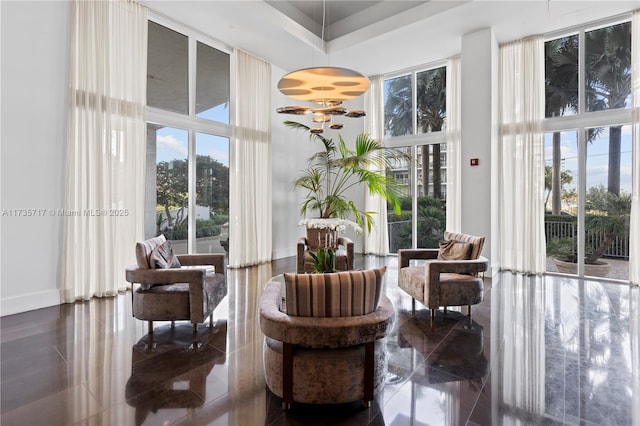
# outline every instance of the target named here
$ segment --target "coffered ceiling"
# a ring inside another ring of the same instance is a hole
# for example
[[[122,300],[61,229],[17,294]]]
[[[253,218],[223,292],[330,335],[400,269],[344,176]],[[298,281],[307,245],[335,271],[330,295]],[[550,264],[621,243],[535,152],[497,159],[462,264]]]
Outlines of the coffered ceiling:
[[[572,0],[461,0],[402,1],[398,0],[370,1],[329,0],[325,1],[236,0],[230,1],[140,0],[152,11],[184,24],[231,47],[241,48],[265,59],[286,71],[305,67],[330,65],[353,68],[367,75],[381,74],[442,60],[460,52],[462,36],[484,28],[492,28],[498,44],[535,34],[543,34],[613,17],[618,17],[640,7],[640,0],[619,1],[611,0],[586,1]],[[320,37],[322,30],[323,6],[325,10],[324,41]]]
[[[298,23],[318,37],[322,38],[326,41],[330,41],[366,27],[425,3],[428,1],[379,1],[319,0],[297,1],[265,0],[268,4]]]

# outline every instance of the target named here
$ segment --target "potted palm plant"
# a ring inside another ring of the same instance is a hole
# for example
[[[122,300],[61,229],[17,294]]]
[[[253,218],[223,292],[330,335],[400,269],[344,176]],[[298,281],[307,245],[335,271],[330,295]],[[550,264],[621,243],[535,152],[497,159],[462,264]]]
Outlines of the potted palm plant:
[[[410,161],[410,157],[402,151],[385,147],[366,133],[361,133],[356,137],[354,149],[349,149],[341,135],[337,143],[321,134],[313,133],[310,127],[297,122],[285,121],[286,126],[307,132],[311,141],[321,142],[323,149],[315,153],[309,158],[307,167],[294,182],[294,188],[306,189],[306,194],[299,211],[303,217],[315,213],[314,218],[301,221],[301,225],[305,225],[308,231],[312,231],[315,235],[308,235],[308,239],[312,241],[319,240],[321,246],[330,247],[337,239],[337,231],[350,226],[357,231],[361,231],[361,227],[366,226],[369,231],[374,223],[373,217],[374,212],[365,211],[357,206],[347,195],[347,191],[360,185],[365,185],[370,194],[380,195],[400,215],[399,184],[385,173],[385,169],[399,161]],[[324,235],[317,235],[318,231],[324,231]]]
[[[631,194],[617,194],[606,191],[603,187],[596,187],[591,190],[587,197],[586,203],[585,230],[585,275],[606,277],[611,266],[602,258],[612,244],[617,236],[624,235],[629,232],[631,203]],[[547,246],[547,254],[554,257],[554,262],[560,272],[576,273],[577,267],[577,240],[575,236],[549,240]]]

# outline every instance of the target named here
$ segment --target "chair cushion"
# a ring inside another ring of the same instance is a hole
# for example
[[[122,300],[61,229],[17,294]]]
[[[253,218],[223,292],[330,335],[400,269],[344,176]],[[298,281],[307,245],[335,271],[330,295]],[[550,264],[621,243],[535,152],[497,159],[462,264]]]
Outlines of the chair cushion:
[[[472,247],[469,259],[472,260],[478,259],[481,254],[485,240],[485,237],[479,237],[471,235],[458,233],[453,233],[445,230],[444,237],[445,240],[453,240],[467,242],[472,244]]]
[[[441,240],[439,243],[439,250],[437,260],[469,260],[472,248],[472,244],[467,242],[454,240]]]
[[[162,234],[156,237],[148,239],[142,242],[138,242],[136,245],[136,256],[138,267],[144,269],[150,269],[149,258],[153,250],[159,245],[166,241],[166,237]]]
[[[137,318],[143,320],[191,320],[191,310],[189,294],[190,285],[186,283],[174,283],[172,284],[154,285],[148,288],[141,285],[133,291],[133,315]],[[225,276],[219,273],[206,274],[203,290],[203,316],[207,317],[227,294],[227,286]]]
[[[467,275],[451,273],[440,274],[439,302],[439,306],[450,306],[471,305],[483,302],[483,279]]]
[[[164,241],[155,248],[152,251],[149,257],[149,265],[150,269],[161,269],[180,268],[181,265],[171,246],[171,241]]]
[[[383,279],[386,267],[381,267],[375,269],[322,274],[302,274],[284,273],[286,292],[286,306],[287,314],[291,316],[320,317],[343,317],[363,315],[369,314],[378,308],[382,293]]]

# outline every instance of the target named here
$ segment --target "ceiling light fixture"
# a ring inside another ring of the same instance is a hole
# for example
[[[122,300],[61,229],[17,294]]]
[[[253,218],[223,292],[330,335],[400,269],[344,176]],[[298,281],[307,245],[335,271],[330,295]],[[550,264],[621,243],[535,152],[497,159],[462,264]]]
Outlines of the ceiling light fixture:
[[[330,129],[342,129],[344,124],[333,121],[333,116],[362,117],[367,114],[361,110],[348,110],[340,105],[346,100],[352,99],[362,95],[367,91],[370,85],[369,79],[361,73],[347,68],[331,67],[312,67],[295,71],[285,75],[278,83],[278,89],[285,95],[297,100],[310,102],[315,106],[285,106],[276,109],[278,113],[301,115],[306,114],[313,114],[312,121],[316,127],[311,128],[311,133],[323,133],[326,122]],[[321,39],[324,42],[324,35],[326,6],[323,0],[323,17]]]

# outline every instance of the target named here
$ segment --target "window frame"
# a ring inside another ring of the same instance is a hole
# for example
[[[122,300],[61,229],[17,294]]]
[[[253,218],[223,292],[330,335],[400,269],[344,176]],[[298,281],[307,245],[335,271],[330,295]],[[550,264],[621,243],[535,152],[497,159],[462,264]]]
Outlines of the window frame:
[[[390,73],[383,75],[383,82],[392,79],[409,75],[411,76],[412,98],[412,133],[407,135],[397,136],[389,136],[385,134],[383,138],[384,145],[391,148],[402,148],[409,147],[412,158],[417,158],[419,146],[426,145],[444,144],[446,148],[447,141],[446,134],[446,125],[441,131],[424,133],[418,133],[417,124],[417,73],[433,70],[444,67],[446,70],[447,64],[447,60],[440,60],[424,64]],[[417,230],[418,224],[418,200],[416,196],[418,189],[418,167],[411,167],[408,171],[408,178],[411,182],[412,204],[412,249],[417,248],[418,236]],[[445,199],[446,201],[446,180],[443,182]],[[448,85],[449,79],[448,72],[446,82]],[[383,111],[385,99],[383,95]],[[446,172],[446,165],[442,171]]]
[[[188,131],[188,236],[187,245],[189,254],[196,253],[196,133],[204,133],[229,139],[229,150],[231,151],[234,121],[234,95],[233,48],[225,44],[215,40],[192,28],[150,11],[147,20],[153,22],[188,37],[188,114],[186,115],[154,107],[146,106],[146,124],[152,124],[182,129]],[[229,124],[214,121],[196,116],[196,89],[197,61],[197,42],[199,42],[216,49],[229,55]],[[156,163],[146,165],[147,177],[151,173],[155,173]]]
[[[586,32],[627,22],[632,23],[632,13],[627,13],[545,34],[543,42],[574,34],[578,34],[578,111],[572,115],[544,118],[542,125],[544,134],[556,132],[577,131],[578,174],[576,187],[578,194],[577,225],[579,230],[577,238],[578,259],[584,259],[585,255],[585,217],[586,209],[585,205],[587,169],[587,155],[585,135],[587,128],[632,125],[632,107],[626,108],[609,109],[600,111],[586,111],[585,98],[585,36]],[[583,260],[578,263],[577,276],[583,278],[585,268]],[[635,31],[632,26],[631,31]]]

